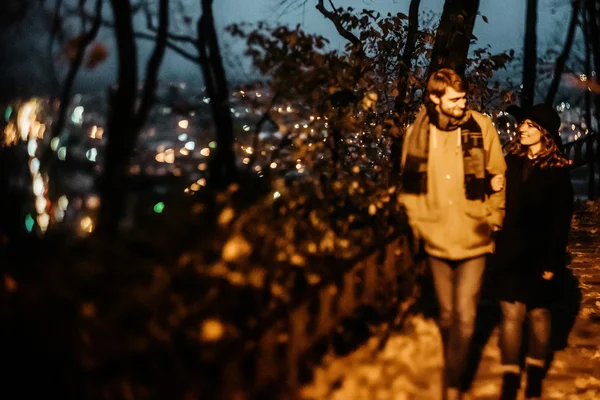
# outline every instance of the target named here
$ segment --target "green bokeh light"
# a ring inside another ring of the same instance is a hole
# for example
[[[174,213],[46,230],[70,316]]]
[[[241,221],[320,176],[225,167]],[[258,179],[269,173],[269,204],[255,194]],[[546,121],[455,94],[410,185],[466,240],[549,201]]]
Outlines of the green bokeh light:
[[[8,122],[12,114],[13,110],[14,109],[10,106],[9,105],[6,109],[5,114],[5,121],[7,121]]]
[[[157,202],[159,203],[155,204],[153,209],[155,213],[162,213],[165,207],[165,204],[162,202]]]
[[[25,220],[25,226],[28,232],[31,232],[35,223],[35,222],[31,214],[27,214]]]

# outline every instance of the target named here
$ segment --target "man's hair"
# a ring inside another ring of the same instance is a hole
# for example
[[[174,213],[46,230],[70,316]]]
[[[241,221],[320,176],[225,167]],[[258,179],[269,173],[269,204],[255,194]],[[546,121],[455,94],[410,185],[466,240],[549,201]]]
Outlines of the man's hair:
[[[428,80],[427,89],[427,98],[432,94],[439,97],[444,95],[447,87],[451,87],[458,92],[466,92],[466,85],[463,79],[453,69],[447,68],[443,68],[433,73]]]

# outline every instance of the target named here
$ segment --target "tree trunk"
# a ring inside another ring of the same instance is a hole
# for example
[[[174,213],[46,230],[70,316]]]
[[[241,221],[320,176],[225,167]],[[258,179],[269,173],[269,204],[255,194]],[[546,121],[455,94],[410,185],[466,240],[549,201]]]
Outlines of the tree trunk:
[[[586,161],[588,164],[588,200],[593,200],[595,197],[595,159],[593,150],[594,142],[593,136],[589,133],[586,143]],[[591,73],[592,69],[591,64],[591,56],[590,51],[591,47],[590,38],[590,25],[588,16],[584,16],[582,29],[584,33],[585,53],[585,72],[586,76],[591,77]],[[584,116],[587,126],[591,131],[592,122],[591,99],[591,94],[589,90],[585,90],[584,97],[585,114]]]
[[[239,179],[235,161],[233,123],[230,110],[229,91],[214,22],[213,5],[213,0],[201,0],[202,14],[198,22],[198,40],[197,45],[200,56],[200,61],[205,83],[207,95],[209,97],[216,129],[216,136],[217,148],[209,165],[209,182],[211,186],[221,188],[227,187],[230,183]]]
[[[570,23],[562,52],[556,61],[553,78],[549,89],[545,99],[546,104],[552,105],[559,87],[566,62],[568,60],[576,30],[580,10],[581,0],[574,0],[572,4],[572,13]]]
[[[521,105],[524,109],[528,109],[533,106],[535,95],[536,74],[537,68],[537,14],[538,0],[527,0],[527,4],[524,47],[524,60],[522,80]]]
[[[395,101],[395,108],[396,112],[400,113],[403,111],[406,101],[406,96],[408,88],[408,80],[413,58],[419,25],[419,9],[421,0],[411,0],[409,10],[408,28],[407,30],[406,43],[401,57],[400,74],[397,87],[398,89],[398,95]]]
[[[139,107],[136,111],[137,87],[137,61],[132,9],[129,1],[112,0],[119,61],[118,89],[110,96],[110,112],[107,128],[107,144],[105,154],[105,169],[100,181],[101,207],[97,228],[97,233],[106,237],[114,237],[124,212],[129,162],[140,132],[146,123],[151,108],[155,101],[156,90],[158,85],[158,75],[164,56],[168,41],[169,23],[169,0],[159,0],[159,23],[155,47],[147,63],[146,74]]]
[[[155,102],[155,96],[158,85],[158,76],[160,68],[162,64],[167,46],[169,31],[169,0],[160,0],[159,7],[159,23],[158,27],[155,47],[153,52],[147,63],[146,74],[140,105],[136,115],[136,122],[135,131],[136,139],[147,120],[152,106]]]
[[[123,214],[125,195],[127,170],[129,159],[135,140],[135,104],[137,93],[137,51],[134,36],[131,5],[129,1],[119,0],[110,0],[113,11],[118,58],[118,81],[116,90],[110,93],[110,108],[107,125],[107,142],[105,150],[104,170],[99,182],[99,188],[101,200],[101,207],[97,222],[96,233],[104,237],[114,237],[117,231],[119,222]]]
[[[470,44],[473,37],[472,34],[479,6],[479,0],[446,0],[443,11],[437,31],[429,68],[429,74],[445,67],[453,68],[460,74],[464,73]]]
[[[64,128],[68,109],[71,102],[72,90],[74,86],[76,77],[83,63],[88,46],[94,41],[100,29],[102,21],[102,10],[103,0],[96,0],[96,6],[93,24],[90,30],[86,33],[82,35],[81,40],[77,47],[75,57],[72,61],[64,83],[60,98],[60,108],[58,114],[57,121],[51,133],[52,138],[59,136]],[[84,25],[83,19],[80,24]]]
[[[595,77],[588,77],[588,79],[594,78],[595,82],[599,82],[598,76],[600,73],[600,11],[600,1],[587,0],[587,9],[591,50],[593,57],[593,65],[595,72]],[[597,124],[600,124],[600,93],[595,92],[594,99],[596,120],[597,118]],[[596,128],[600,131],[600,125]]]
[[[588,79],[592,79],[596,82],[600,81],[598,77],[600,73],[600,40],[599,36],[600,32],[600,9],[599,11],[600,2],[591,0],[586,0],[587,21],[589,26],[588,33],[590,40],[591,50],[593,57],[593,68],[595,71],[595,76],[588,76]],[[596,92],[594,94],[594,105],[596,120],[596,133],[600,135],[600,93]],[[596,157],[599,170],[600,168],[600,151],[596,151]],[[597,144],[600,150],[600,141],[596,139]],[[592,130],[591,125],[588,129]]]

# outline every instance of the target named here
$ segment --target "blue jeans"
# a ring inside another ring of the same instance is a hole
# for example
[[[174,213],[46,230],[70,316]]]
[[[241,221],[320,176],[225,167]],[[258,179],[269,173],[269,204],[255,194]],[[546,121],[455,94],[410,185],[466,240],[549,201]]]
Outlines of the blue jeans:
[[[439,325],[444,346],[445,372],[446,385],[451,388],[460,388],[462,379],[467,365],[475,324],[476,314],[483,274],[485,266],[485,255],[474,258],[455,261],[430,257],[430,264],[435,288],[440,310]]]
[[[509,367],[512,370],[518,370],[520,367],[523,324],[527,316],[529,320],[527,363],[543,367],[546,361],[550,351],[550,347],[551,319],[549,310],[544,308],[536,308],[528,310],[526,304],[519,302],[512,302],[501,301],[501,305],[503,317],[501,326],[499,346],[501,351],[502,363],[505,368]]]

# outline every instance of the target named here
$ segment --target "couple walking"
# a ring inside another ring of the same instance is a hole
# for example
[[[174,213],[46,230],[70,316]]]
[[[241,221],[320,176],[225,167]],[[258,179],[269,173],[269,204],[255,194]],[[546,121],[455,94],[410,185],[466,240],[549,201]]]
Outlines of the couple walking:
[[[553,295],[555,278],[563,267],[572,211],[573,195],[566,160],[560,150],[560,118],[552,107],[540,104],[520,115],[519,138],[510,145],[505,159],[496,129],[489,118],[466,107],[466,84],[452,69],[443,69],[433,73],[428,82],[426,101],[404,139],[402,158],[402,186],[401,201],[406,207],[411,227],[416,236],[422,239],[428,256],[440,310],[439,323],[444,346],[445,370],[444,399],[460,399],[463,395],[462,382],[470,352],[479,295],[487,254],[494,252],[499,270],[499,279],[495,281],[503,316],[500,341],[503,375],[501,399],[516,399],[521,379],[521,342],[526,339],[527,344],[525,397],[532,399],[540,398],[550,347],[550,320],[549,303]],[[528,332],[523,332],[523,323],[528,318]]]

